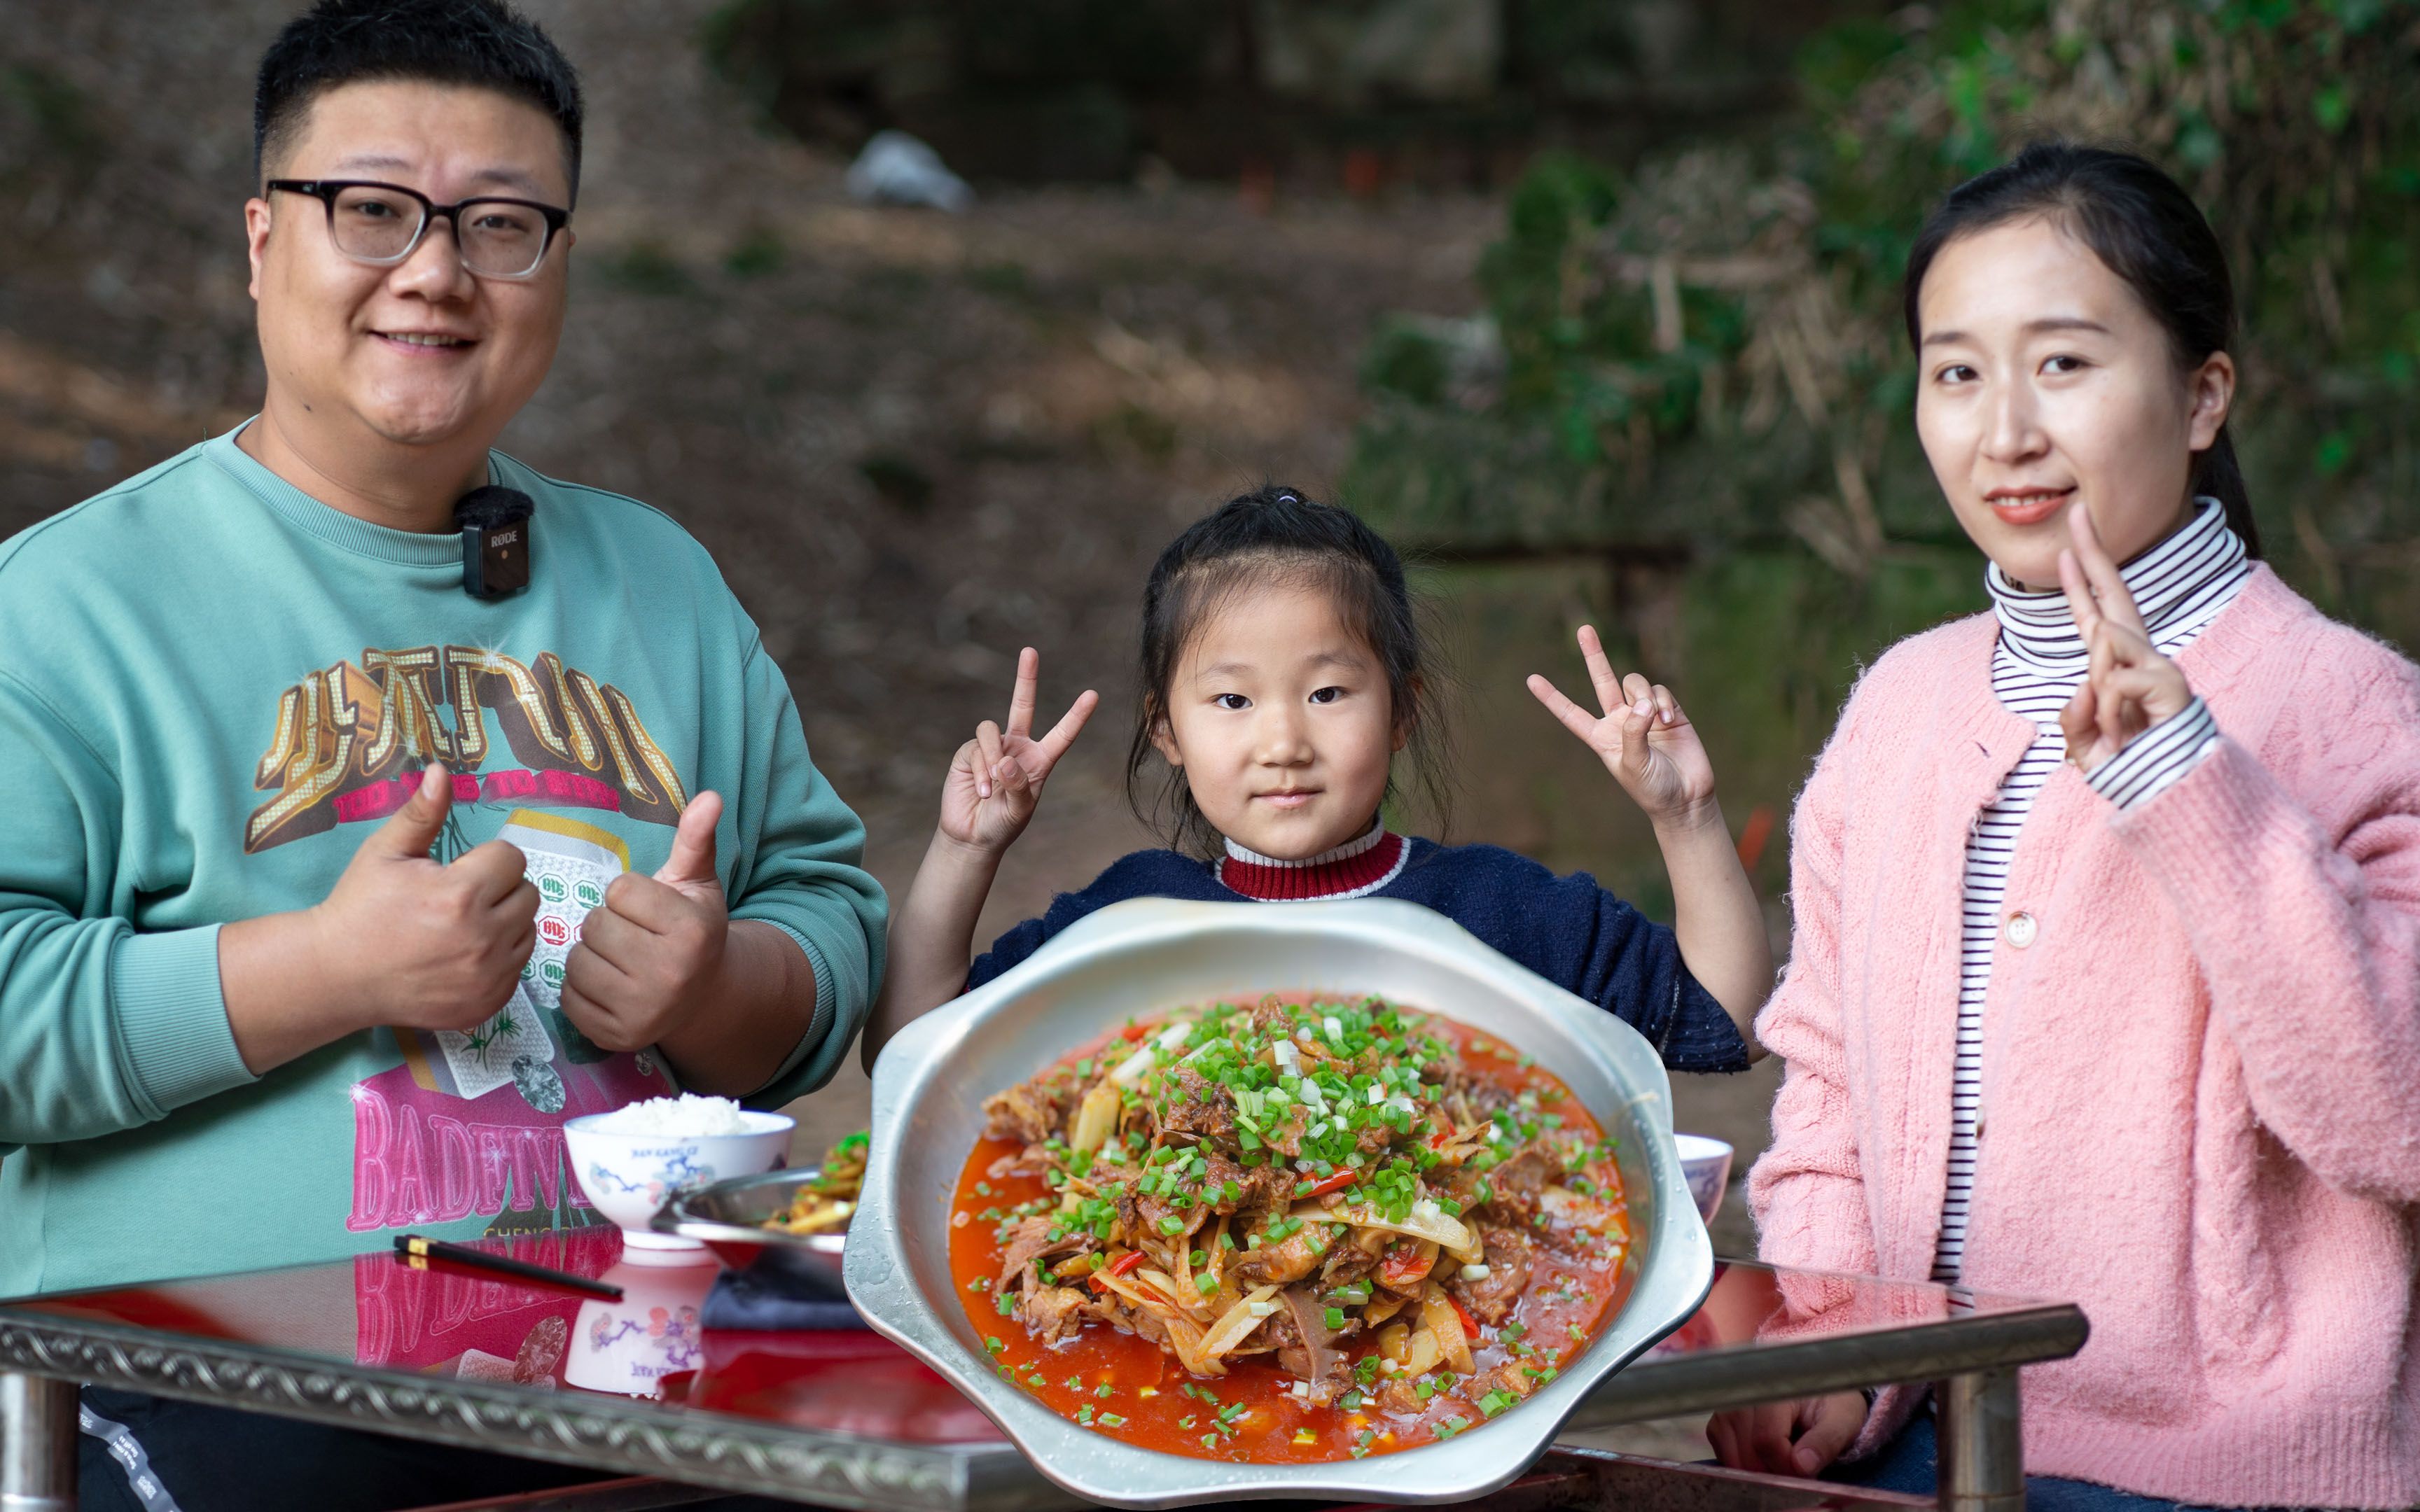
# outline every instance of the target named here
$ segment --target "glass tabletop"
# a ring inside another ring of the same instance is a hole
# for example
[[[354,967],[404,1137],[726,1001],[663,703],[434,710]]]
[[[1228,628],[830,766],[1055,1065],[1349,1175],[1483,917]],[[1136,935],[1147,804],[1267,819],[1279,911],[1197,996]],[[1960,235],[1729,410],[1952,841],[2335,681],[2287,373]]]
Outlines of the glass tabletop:
[[[800,1493],[799,1475],[812,1473],[817,1496],[845,1505],[1041,1506],[1049,1489],[966,1397],[892,1343],[861,1329],[789,1333],[706,1332],[699,1321],[718,1264],[640,1264],[610,1227],[482,1241],[481,1248],[623,1287],[619,1303],[383,1252],[319,1265],[0,1302],[0,1365],[403,1432],[417,1436],[737,1488]],[[2086,1336],[2083,1316],[2071,1305],[1725,1260],[1707,1302],[1685,1325],[1592,1395],[1567,1426],[1578,1429],[1860,1385],[1925,1379],[2071,1355]]]

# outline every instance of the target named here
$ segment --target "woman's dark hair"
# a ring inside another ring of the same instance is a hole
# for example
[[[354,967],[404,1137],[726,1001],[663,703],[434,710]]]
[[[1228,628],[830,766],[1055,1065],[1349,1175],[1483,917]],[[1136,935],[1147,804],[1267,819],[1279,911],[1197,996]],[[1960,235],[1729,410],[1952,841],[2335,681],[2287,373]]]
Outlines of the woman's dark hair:
[[[254,121],[256,179],[281,161],[303,125],[306,109],[319,95],[350,83],[402,80],[486,88],[532,104],[553,119],[562,134],[566,166],[575,201],[580,173],[584,113],[577,70],[544,31],[504,0],[319,0],[308,11],[286,23],[264,54],[256,76]]]
[[[1169,717],[1171,687],[1187,646],[1218,611],[1244,592],[1269,586],[1306,588],[1330,594],[1342,623],[1368,645],[1385,673],[1395,729],[1404,735],[1421,797],[1443,827],[1450,807],[1447,735],[1433,709],[1438,685],[1426,665],[1426,636],[1396,550],[1347,509],[1315,501],[1295,489],[1272,485],[1235,498],[1184,531],[1160,555],[1148,577],[1142,606],[1139,712],[1127,760],[1126,791],[1135,814],[1176,848],[1215,855],[1220,839],[1195,801],[1181,768],[1171,767],[1157,793],[1146,793],[1145,771],[1156,755],[1153,737]]]
[[[2157,166],[2133,153],[2063,142],[2028,145],[2016,158],[1953,189],[1920,229],[1909,255],[1903,288],[1905,320],[1912,345],[1921,346],[1918,296],[1931,263],[1950,241],[2015,221],[2048,217],[2071,233],[2130,286],[2164,329],[2180,367],[2190,368],[2233,345],[2238,316],[2226,256],[2210,224],[2189,194]],[[2212,444],[2196,457],[2191,477],[2192,492],[2219,499],[2230,526],[2255,559],[2261,555],[2258,532],[2228,430],[2223,425]]]

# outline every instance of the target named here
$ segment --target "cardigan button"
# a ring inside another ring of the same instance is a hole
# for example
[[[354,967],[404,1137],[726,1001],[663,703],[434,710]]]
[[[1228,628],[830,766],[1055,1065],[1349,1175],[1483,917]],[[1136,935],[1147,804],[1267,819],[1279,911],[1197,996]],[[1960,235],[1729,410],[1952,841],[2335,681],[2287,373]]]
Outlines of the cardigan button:
[[[2038,932],[2038,923],[2032,915],[2021,911],[2009,917],[2005,927],[2006,937],[2010,945],[2018,949],[2024,949],[2034,942]]]

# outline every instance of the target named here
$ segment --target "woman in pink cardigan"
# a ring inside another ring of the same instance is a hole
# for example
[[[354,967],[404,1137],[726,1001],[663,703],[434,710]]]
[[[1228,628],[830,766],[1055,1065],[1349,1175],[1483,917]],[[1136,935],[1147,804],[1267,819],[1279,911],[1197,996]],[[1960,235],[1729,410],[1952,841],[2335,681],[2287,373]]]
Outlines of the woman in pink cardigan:
[[[1757,1032],[1788,1064],[1769,1149],[1748,1182],[1768,1260],[2078,1302],[2092,1326],[2079,1356],[2024,1372],[2025,1458],[2035,1511],[2177,1504],[2408,1507],[2420,1502],[2420,1350],[2414,1349],[2415,1242],[2420,1242],[2420,671],[2388,647],[2323,617],[2264,566],[2225,424],[2234,393],[2232,295],[2221,249],[2188,195],[2140,158],[2053,144],[1955,190],[1916,241],[1906,283],[1921,441],[1954,514],[1986,556],[1993,609],[1897,644],[1862,679],[1796,808],[1792,837],[1795,949]],[[1921,1391],[1898,1388],[1721,1415],[1708,1431],[1726,1463],[1807,1474],[1842,1456],[1846,1479],[1930,1491],[1932,1435]]]

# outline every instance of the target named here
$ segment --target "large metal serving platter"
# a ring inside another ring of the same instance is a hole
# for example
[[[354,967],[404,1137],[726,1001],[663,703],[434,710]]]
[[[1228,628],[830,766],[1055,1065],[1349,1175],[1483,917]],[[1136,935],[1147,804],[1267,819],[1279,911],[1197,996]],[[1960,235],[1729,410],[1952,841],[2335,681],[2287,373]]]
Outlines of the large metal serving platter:
[[[1601,1382],[1693,1315],[1713,1284],[1713,1254],[1674,1149],[1668,1079],[1653,1049],[1625,1024],[1506,959],[1432,910],[1381,899],[1293,904],[1137,900],[1103,909],[1062,933],[1014,970],[913,1023],[885,1048],[874,1071],[870,1160],[843,1266],[848,1295],[872,1326],[919,1356],[977,1403],[1049,1479],[1078,1495],[1119,1506],[1167,1507],[1208,1501],[1300,1496],[1438,1504],[1484,1495],[1508,1484],[1550,1444],[1559,1425]],[[1377,995],[1470,1024],[1530,1055],[1556,1073],[1619,1143],[1618,1160],[1633,1216],[1635,1287],[1622,1311],[1556,1379],[1507,1414],[1442,1443],[1316,1465],[1249,1465],[1160,1454],[1074,1424],[996,1375],[956,1294],[948,1265],[950,1203],[966,1158],[983,1131],[982,1102],[1126,1019],[1214,1000],[1253,1000],[1269,992]]]

